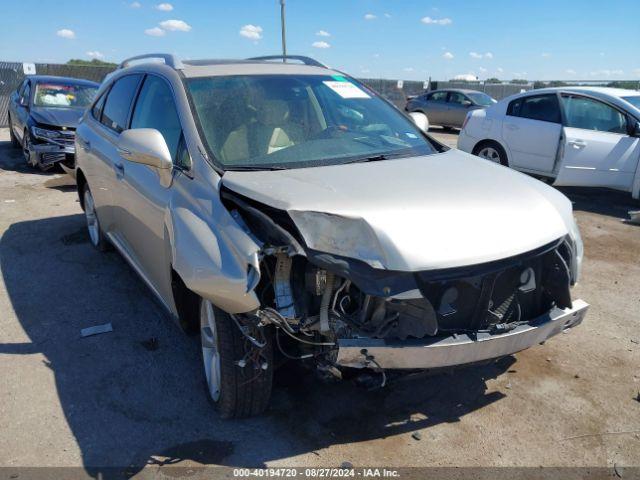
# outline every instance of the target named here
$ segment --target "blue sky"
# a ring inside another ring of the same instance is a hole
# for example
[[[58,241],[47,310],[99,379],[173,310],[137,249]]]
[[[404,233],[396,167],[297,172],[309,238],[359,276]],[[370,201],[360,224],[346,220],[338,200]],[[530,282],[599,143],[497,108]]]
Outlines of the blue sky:
[[[542,79],[640,79],[640,31],[637,0],[598,1],[586,0],[539,0],[524,2],[501,0],[470,1],[454,0],[427,1],[413,0],[287,0],[288,52],[309,55],[355,76],[414,79],[447,79],[462,75],[487,77]],[[0,61],[64,62],[70,58],[98,58],[115,61],[137,54],[158,51],[174,53],[186,58],[238,58],[280,52],[279,0],[39,0],[37,8],[26,8],[23,2],[0,0]]]

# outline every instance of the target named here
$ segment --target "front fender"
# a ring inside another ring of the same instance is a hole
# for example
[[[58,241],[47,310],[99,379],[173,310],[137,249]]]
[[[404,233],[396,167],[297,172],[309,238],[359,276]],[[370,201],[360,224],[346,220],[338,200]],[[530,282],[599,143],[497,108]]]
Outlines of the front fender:
[[[192,205],[174,205],[167,212],[167,227],[169,237],[172,266],[189,289],[228,313],[242,313],[252,311],[259,307],[259,301],[253,289],[248,291],[250,266],[258,268],[257,256],[259,248],[240,228],[220,202],[211,199],[202,202],[212,205],[209,211],[195,212]]]

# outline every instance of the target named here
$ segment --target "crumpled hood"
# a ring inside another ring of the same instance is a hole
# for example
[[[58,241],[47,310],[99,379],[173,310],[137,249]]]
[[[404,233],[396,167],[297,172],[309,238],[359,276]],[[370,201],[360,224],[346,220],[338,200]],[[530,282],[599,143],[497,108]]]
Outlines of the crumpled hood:
[[[391,270],[414,271],[472,265],[505,258],[527,252],[557,239],[570,232],[574,223],[571,204],[563,194],[539,181],[518,172],[456,150],[451,150],[442,154],[384,161],[278,171],[226,172],[221,181],[227,188],[264,204],[289,212],[308,245],[327,244],[325,251],[363,260],[375,266],[366,256],[373,250],[379,251],[380,266]]]
[[[56,126],[71,128],[75,129],[85,110],[78,108],[41,107],[33,107],[30,112],[31,116],[37,123]]]

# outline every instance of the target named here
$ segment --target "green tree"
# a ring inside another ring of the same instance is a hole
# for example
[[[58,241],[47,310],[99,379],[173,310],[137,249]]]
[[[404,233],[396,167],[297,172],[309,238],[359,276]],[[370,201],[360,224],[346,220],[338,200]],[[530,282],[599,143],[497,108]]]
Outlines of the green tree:
[[[524,79],[514,79],[510,81],[512,82],[510,83],[515,84],[529,84],[529,81]]]
[[[490,84],[500,84],[503,82],[497,78],[493,77],[486,80],[485,79],[485,83]]]
[[[117,67],[117,64],[100,60],[95,58],[91,60],[75,59],[71,59],[66,63],[69,65],[90,66],[109,67],[113,68]]]

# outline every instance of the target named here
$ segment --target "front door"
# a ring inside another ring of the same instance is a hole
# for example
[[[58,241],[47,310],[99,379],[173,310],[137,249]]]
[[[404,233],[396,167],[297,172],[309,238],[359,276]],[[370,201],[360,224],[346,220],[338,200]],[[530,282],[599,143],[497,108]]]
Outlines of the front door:
[[[165,251],[165,214],[170,198],[172,185],[163,184],[158,168],[123,160],[124,167],[121,180],[123,193],[123,207],[119,212],[118,222],[125,238],[142,270],[164,300],[171,298],[169,252]],[[147,75],[142,86],[132,114],[130,128],[147,128],[156,129],[162,134],[176,165],[179,149],[184,148],[181,125],[170,86],[164,79],[154,75]]]
[[[608,187],[625,191],[631,191],[640,158],[640,138],[629,136],[626,114],[614,107],[593,98],[571,94],[563,94],[561,100],[565,115],[563,155],[559,165],[555,184],[559,185]]]
[[[506,116],[503,122],[502,135],[509,149],[509,165],[515,168],[551,176],[553,173],[557,158],[562,130],[561,117],[558,96],[554,93],[539,95],[527,96],[518,98],[509,103]]]

